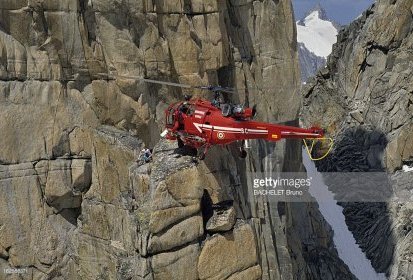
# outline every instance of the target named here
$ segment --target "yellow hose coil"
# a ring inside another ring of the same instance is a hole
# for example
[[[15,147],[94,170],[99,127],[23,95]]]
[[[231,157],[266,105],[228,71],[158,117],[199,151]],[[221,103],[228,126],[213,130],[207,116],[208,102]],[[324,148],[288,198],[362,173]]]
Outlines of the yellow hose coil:
[[[304,145],[308,154],[310,159],[314,161],[322,160],[323,159],[331,152],[334,142],[332,138],[310,138],[308,139],[303,139]],[[318,158],[314,158],[312,157],[312,153],[314,146],[317,141],[322,141],[324,140],[328,140],[329,142],[329,144],[327,152],[322,156]],[[311,147],[307,144],[307,140],[309,140],[313,143],[311,143]]]

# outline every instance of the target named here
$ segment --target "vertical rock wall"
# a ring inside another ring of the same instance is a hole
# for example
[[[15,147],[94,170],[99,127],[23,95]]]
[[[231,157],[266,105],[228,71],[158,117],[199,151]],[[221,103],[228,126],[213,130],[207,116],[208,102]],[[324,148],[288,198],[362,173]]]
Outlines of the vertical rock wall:
[[[315,235],[325,236],[326,228],[315,206],[310,204],[278,205],[248,196],[248,171],[301,171],[300,145],[294,142],[281,142],[275,146],[260,142],[252,144],[251,157],[244,163],[233,158],[231,149],[213,149],[204,163],[194,162],[190,156],[177,157],[175,146],[158,140],[163,126],[163,111],[169,103],[183,97],[183,91],[120,77],[131,75],[191,84],[217,84],[236,87],[241,95],[225,97],[251,105],[257,104],[260,119],[267,121],[284,121],[296,124],[300,98],[297,91],[299,80],[293,15],[290,0],[237,1],[89,0],[20,0],[0,2],[0,119],[0,180],[0,268],[19,267],[27,268],[24,279],[269,279],[319,278],[324,271],[334,280],[334,270],[316,271],[311,256],[305,255],[303,245]],[[156,142],[154,163],[138,167],[136,163],[136,152],[145,144],[153,148]],[[347,268],[339,262],[329,236],[321,242],[316,238],[312,245],[313,250],[324,248],[333,261],[339,263],[348,276]],[[314,220],[319,221],[319,227],[310,226]]]
[[[412,172],[403,172],[403,166],[408,167],[412,165],[413,153],[412,137],[413,109],[412,51],[413,37],[413,1],[409,0],[391,1],[379,0],[359,18],[339,33],[338,39],[328,60],[327,68],[320,71],[317,76],[303,91],[304,97],[303,119],[310,123],[316,123],[328,128],[328,132],[336,138],[335,149],[330,157],[319,165],[319,170],[328,171],[387,172],[392,181],[392,195],[388,200],[377,203],[346,203],[345,208],[347,222],[355,237],[375,268],[380,272],[385,272],[393,279],[411,279],[413,274],[410,264],[412,257],[411,243],[412,233],[412,207],[410,199]]]

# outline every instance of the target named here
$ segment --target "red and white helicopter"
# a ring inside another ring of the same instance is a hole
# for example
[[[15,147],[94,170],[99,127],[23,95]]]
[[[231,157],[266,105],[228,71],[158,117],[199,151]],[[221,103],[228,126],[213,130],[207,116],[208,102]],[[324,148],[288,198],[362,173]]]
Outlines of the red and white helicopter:
[[[161,136],[171,140],[177,140],[179,147],[187,146],[203,151],[199,153],[199,159],[204,159],[209,147],[216,145],[226,145],[238,141],[242,142],[240,150],[240,157],[244,158],[248,155],[244,148],[245,140],[254,139],[262,139],[268,141],[278,141],[282,139],[303,139],[305,144],[306,149],[311,159],[315,160],[319,160],[325,157],[330,151],[332,147],[332,140],[329,138],[324,138],[324,130],[318,127],[303,128],[255,121],[253,119],[256,112],[255,107],[250,108],[239,105],[234,105],[226,103],[221,104],[219,96],[220,92],[231,93],[236,93],[233,89],[219,86],[193,86],[169,82],[147,79],[139,79],[145,82],[190,89],[203,89],[212,91],[215,95],[212,101],[201,99],[191,99],[187,95],[184,101],[177,102],[169,106],[165,111],[165,122],[166,129],[162,132]],[[328,140],[329,144],[325,153],[322,157],[314,158],[311,155],[315,146],[315,142],[321,140]],[[308,146],[306,140],[312,140],[312,145]]]

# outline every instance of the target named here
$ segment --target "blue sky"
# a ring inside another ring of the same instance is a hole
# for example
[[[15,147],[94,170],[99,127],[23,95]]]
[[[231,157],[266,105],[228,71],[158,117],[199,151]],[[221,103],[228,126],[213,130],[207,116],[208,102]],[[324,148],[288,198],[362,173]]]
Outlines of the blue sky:
[[[373,0],[292,0],[295,13],[296,20],[301,19],[306,12],[313,7],[318,3],[326,10],[327,16],[338,23],[342,25],[348,24],[361,14],[365,10],[372,4],[376,1]]]

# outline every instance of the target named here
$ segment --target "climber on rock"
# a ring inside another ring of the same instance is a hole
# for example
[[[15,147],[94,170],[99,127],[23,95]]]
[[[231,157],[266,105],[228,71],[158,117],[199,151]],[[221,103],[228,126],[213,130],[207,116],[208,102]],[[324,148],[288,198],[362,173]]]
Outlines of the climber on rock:
[[[152,159],[152,153],[150,149],[148,148],[143,148],[141,152],[139,158],[143,163],[147,163],[151,161]]]

